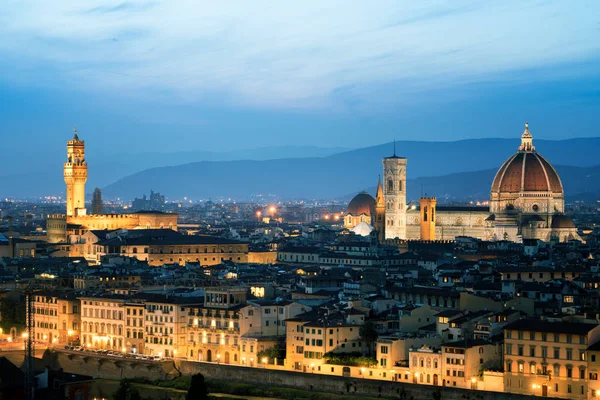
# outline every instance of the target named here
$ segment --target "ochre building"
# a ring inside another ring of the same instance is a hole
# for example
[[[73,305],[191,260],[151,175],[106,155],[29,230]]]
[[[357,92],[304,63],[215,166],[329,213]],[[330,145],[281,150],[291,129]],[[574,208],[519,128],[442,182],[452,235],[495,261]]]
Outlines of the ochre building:
[[[126,214],[94,214],[88,215],[85,205],[85,185],[88,174],[88,166],[85,156],[85,142],[79,138],[76,129],[72,140],[67,141],[67,160],[64,164],[64,178],[66,186],[66,215],[48,215],[46,228],[49,242],[74,244],[79,242],[79,238],[87,231],[92,230],[137,229],[177,229],[178,214],[148,211]]]

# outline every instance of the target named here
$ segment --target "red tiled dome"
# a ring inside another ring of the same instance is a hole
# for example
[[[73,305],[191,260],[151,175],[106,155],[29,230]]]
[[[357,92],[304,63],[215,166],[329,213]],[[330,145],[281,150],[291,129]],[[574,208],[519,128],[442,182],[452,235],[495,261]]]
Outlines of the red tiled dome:
[[[531,143],[532,138],[527,126],[522,138],[522,144],[518,152],[508,159],[499,169],[492,183],[491,192],[500,194],[505,193],[536,192],[550,192],[556,194],[564,194],[563,187],[557,172],[547,160],[537,152]]]
[[[346,212],[348,214],[358,215],[362,214],[373,215],[375,214],[375,209],[376,201],[372,196],[364,192],[360,193],[353,198],[348,205]]]

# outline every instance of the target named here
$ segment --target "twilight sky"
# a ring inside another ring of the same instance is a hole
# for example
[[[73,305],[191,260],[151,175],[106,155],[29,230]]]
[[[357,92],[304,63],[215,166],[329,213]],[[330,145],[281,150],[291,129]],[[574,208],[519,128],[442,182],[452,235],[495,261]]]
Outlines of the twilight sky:
[[[305,145],[361,147],[393,140],[451,140],[487,137],[518,137],[527,119],[535,136],[546,140],[599,135],[600,111],[600,2],[596,0],[434,1],[226,1],[1,0],[0,9],[0,137],[9,151],[34,144],[40,149],[62,149],[76,124],[83,138],[100,152],[244,149],[272,145]]]

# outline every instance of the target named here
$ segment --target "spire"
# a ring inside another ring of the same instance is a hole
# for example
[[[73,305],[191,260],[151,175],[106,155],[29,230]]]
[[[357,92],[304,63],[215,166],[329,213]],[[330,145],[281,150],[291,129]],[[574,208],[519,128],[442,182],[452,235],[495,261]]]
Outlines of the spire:
[[[77,140],[77,141],[79,140],[76,126],[74,126],[74,135],[73,140]]]
[[[385,204],[385,200],[383,197],[383,187],[381,184],[381,175],[379,175],[379,179],[377,181],[377,195],[375,195],[375,201],[376,205],[380,206],[384,206]]]
[[[518,151],[527,152],[534,152],[535,148],[532,143],[533,138],[529,130],[529,125],[527,121],[525,124],[525,129],[521,137],[522,141]]]

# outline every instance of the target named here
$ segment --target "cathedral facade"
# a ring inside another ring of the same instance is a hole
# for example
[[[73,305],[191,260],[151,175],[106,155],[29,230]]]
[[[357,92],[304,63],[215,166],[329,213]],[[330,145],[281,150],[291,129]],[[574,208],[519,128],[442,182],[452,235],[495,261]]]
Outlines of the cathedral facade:
[[[85,156],[85,142],[79,138],[76,129],[73,138],[67,142],[67,159],[63,166],[64,172],[64,179],[66,186],[66,214],[52,215],[47,216],[46,229],[49,243],[77,244],[84,233],[91,230],[136,229],[177,229],[178,215],[159,212],[141,212],[129,214],[88,214],[85,205],[85,185],[88,175],[88,166]]]
[[[363,216],[363,220],[370,222],[378,233],[380,240],[391,239],[414,240],[453,240],[459,236],[468,236],[486,240],[507,240],[520,242],[524,239],[539,239],[545,241],[555,240],[566,241],[573,239],[581,240],[576,227],[572,220],[564,214],[564,192],[561,180],[554,168],[533,146],[533,138],[526,123],[517,152],[508,159],[499,169],[491,185],[489,207],[451,206],[438,206],[435,198],[421,198],[419,204],[407,204],[406,181],[407,159],[395,155],[383,159],[383,183],[379,180],[375,200],[375,211]],[[349,209],[347,213],[346,227],[351,227],[352,219],[347,217],[353,211]]]

